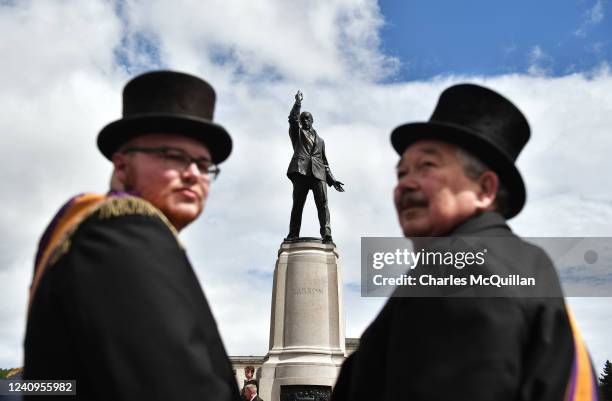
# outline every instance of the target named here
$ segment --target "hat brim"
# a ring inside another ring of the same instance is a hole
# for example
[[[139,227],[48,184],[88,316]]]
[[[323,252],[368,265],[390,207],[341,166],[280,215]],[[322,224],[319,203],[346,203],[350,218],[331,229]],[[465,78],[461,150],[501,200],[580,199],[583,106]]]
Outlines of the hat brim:
[[[493,144],[481,136],[464,128],[452,124],[435,122],[420,122],[418,123],[410,123],[399,126],[392,131],[391,140],[393,146],[397,153],[401,156],[407,147],[422,139],[439,139],[460,146],[471,153],[497,173],[501,181],[509,192],[508,211],[505,216],[508,220],[520,212],[526,202],[526,189],[521,175],[514,163],[513,159]]]
[[[98,148],[105,157],[110,160],[119,147],[127,141],[140,135],[151,133],[165,133],[176,134],[192,138],[202,142],[210,151],[213,163],[218,164],[227,159],[232,149],[232,140],[227,131],[221,126],[211,121],[190,116],[183,116],[175,114],[151,113],[150,114],[136,115],[114,121],[105,126],[100,132],[97,139]]]

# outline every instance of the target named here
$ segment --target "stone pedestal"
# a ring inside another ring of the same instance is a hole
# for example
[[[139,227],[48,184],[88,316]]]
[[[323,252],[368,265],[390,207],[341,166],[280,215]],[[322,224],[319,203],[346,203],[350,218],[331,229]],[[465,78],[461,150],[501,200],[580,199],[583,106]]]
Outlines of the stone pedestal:
[[[283,399],[299,399],[305,391],[324,392],[333,386],[345,356],[345,333],[342,303],[342,282],[338,251],[334,244],[322,244],[320,240],[314,238],[282,243],[278,253],[278,258],[275,266],[271,314],[269,351],[262,367],[259,385],[259,396],[266,401],[280,401],[283,393]]]

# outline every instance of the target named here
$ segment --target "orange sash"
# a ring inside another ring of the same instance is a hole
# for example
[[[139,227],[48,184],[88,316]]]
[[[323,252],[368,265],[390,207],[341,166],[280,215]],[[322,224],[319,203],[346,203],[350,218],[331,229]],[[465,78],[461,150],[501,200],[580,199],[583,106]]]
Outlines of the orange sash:
[[[566,307],[572,330],[574,341],[574,355],[570,378],[567,385],[564,401],[598,401],[597,381],[595,376],[593,370],[589,355],[572,313]]]
[[[76,196],[67,203],[62,208],[57,214],[49,225],[40,242],[35,265],[34,274],[30,290],[29,305],[31,305],[33,297],[43,274],[47,267],[55,262],[55,259],[61,255],[63,249],[69,247],[69,236],[82,220],[86,217],[102,202],[108,197],[100,194],[85,193]]]

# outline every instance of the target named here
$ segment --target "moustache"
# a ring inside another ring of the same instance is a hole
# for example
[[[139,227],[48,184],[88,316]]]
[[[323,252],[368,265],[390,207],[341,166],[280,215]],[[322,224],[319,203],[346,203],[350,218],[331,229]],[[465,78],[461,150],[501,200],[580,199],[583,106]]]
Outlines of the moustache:
[[[402,209],[410,207],[416,207],[427,206],[429,202],[427,198],[423,193],[411,191],[404,191],[401,195],[398,204],[399,208]]]

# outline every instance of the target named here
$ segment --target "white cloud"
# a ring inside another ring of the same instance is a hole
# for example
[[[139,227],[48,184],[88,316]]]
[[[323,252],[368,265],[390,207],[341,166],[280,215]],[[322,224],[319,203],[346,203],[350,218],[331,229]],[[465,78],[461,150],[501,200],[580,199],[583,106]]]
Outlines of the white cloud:
[[[593,7],[589,10],[588,15],[588,21],[592,24],[596,24],[600,23],[603,19],[604,17],[603,0],[596,0],[596,1]]]
[[[605,14],[604,8],[605,0],[595,0],[595,3],[585,12],[583,17],[583,21],[579,28],[574,31],[574,35],[581,37],[586,37],[588,30],[592,27],[600,23],[604,20]]]
[[[552,68],[548,67],[553,59],[541,49],[540,46],[536,45],[532,49],[529,54],[529,66],[527,71],[529,75],[541,77],[548,75],[551,71]]]
[[[216,1],[143,2],[126,0],[119,16],[108,1],[72,2],[35,1],[0,7],[0,24],[11,39],[0,44],[5,61],[0,66],[2,80],[0,128],[5,138],[0,154],[4,164],[0,230],[8,234],[1,247],[0,292],[7,295],[0,310],[0,367],[21,365],[26,295],[35,243],[52,214],[69,196],[84,191],[105,191],[111,166],[95,150],[95,138],[101,126],[120,116],[120,90],[128,75],[115,64],[118,58],[137,71],[155,63],[198,74],[209,80],[218,91],[216,120],[226,126],[235,140],[235,149],[214,186],[204,216],[183,234],[191,259],[214,312],[229,353],[264,355],[268,347],[271,277],[278,247],[287,233],[291,198],[291,182],[284,176],[292,152],[287,132],[287,116],[297,88],[305,92],[304,107],[314,114],[315,127],[324,139],[333,173],[346,184],[346,193],[329,192],[333,234],[340,251],[345,283],[345,308],[348,336],[359,336],[385,300],[360,298],[354,287],[359,283],[360,236],[400,236],[391,200],[396,156],[389,143],[389,132],[400,123],[428,118],[442,89],[459,81],[479,82],[501,91],[518,104],[531,121],[533,136],[518,163],[528,185],[529,201],[523,213],[510,223],[521,235],[612,235],[607,223],[612,216],[609,152],[612,142],[607,130],[612,124],[611,107],[612,77],[606,64],[593,73],[551,78],[539,74],[492,77],[442,77],[423,82],[377,84],[397,66],[397,61],[382,54],[378,47],[382,17],[375,1],[320,1],[305,3],[267,0],[258,2]],[[604,339],[611,328],[600,322],[612,321],[611,308],[589,302],[589,308],[579,306],[574,309],[598,364],[612,355],[612,349]],[[304,212],[303,235],[317,235],[316,210],[310,196]],[[532,50],[533,65],[546,67],[546,54],[538,46]]]
[[[397,69],[397,60],[381,54],[378,50],[380,40],[378,31],[383,22],[378,6],[374,0],[348,0],[301,2],[283,2],[270,0],[254,2],[246,2],[238,0],[210,0],[206,4],[195,0],[183,0],[172,2],[161,0],[148,1],[128,0],[124,9],[124,15],[133,31],[154,35],[158,41],[160,52],[169,64],[207,72],[214,77],[235,74],[247,79],[265,79],[272,76],[305,82],[335,82],[359,78],[368,80],[383,78]]]

